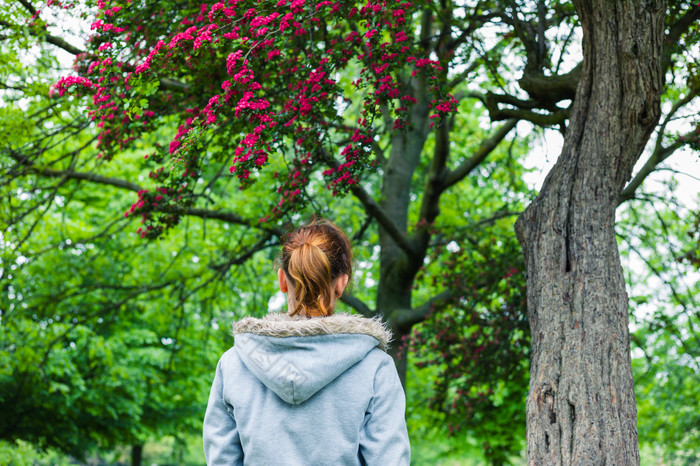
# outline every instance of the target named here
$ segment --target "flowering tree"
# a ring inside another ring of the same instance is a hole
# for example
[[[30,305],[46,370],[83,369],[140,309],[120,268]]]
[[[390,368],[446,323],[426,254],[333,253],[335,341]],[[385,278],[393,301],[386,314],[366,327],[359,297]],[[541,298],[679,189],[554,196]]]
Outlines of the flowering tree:
[[[463,425],[476,406],[493,406],[490,390],[497,372],[511,373],[519,358],[525,341],[522,295],[507,295],[508,283],[522,277],[517,254],[509,243],[487,247],[464,229],[510,217],[522,209],[523,187],[490,179],[489,162],[510,153],[503,143],[520,121],[570,134],[573,99],[581,107],[593,101],[589,93],[577,98],[577,87],[587,69],[573,47],[590,34],[592,4],[561,2],[476,1],[463,4],[448,2],[369,1],[365,3],[296,0],[288,1],[165,2],[97,1],[91,36],[80,49],[46,28],[46,18],[29,0],[20,0],[27,32],[75,55],[75,73],[58,80],[52,92],[65,98],[67,93],[86,97],[86,116],[96,127],[100,159],[118,165],[123,153],[153,139],[143,161],[150,171],[148,184],[74,169],[42,170],[45,176],[79,179],[132,191],[139,197],[123,215],[141,220],[140,236],[155,240],[186,217],[210,218],[259,234],[258,249],[269,247],[297,211],[334,212],[321,203],[338,203],[331,195],[350,194],[368,220],[353,228],[359,240],[367,229],[377,227],[379,275],[375,294],[346,296],[344,302],[365,315],[382,314],[405,344],[413,328],[427,319],[430,325],[414,334],[417,342],[436,342],[427,360],[448,361],[447,382],[441,382],[436,404]],[[686,80],[669,83],[671,107],[660,125],[652,155],[630,183],[624,183],[657,121],[654,98],[649,101],[645,122],[611,191],[607,213],[632,196],[649,172],[681,146],[697,143],[693,133],[669,136],[665,124],[696,98],[698,87],[691,60],[685,70],[683,41],[692,46],[698,10],[691,2],[676,2],[659,6],[669,28],[662,52],[652,54],[661,76],[672,68]],[[445,207],[460,198],[469,182],[495,197],[500,191],[504,201],[480,218],[478,203],[465,208],[477,221],[464,224],[463,213]],[[533,458],[562,451],[552,433],[559,425],[543,410],[531,434]],[[234,177],[239,188],[254,190],[265,209],[230,211],[220,193],[232,190]],[[552,265],[529,262],[530,312],[538,312],[535,296],[554,282],[536,273]],[[540,256],[529,248],[540,232],[522,219],[520,233],[528,261]],[[549,382],[530,391],[552,406],[565,400]],[[569,171],[547,184],[555,203],[568,198],[550,186],[568,187],[578,172]],[[456,115],[457,108],[472,108],[488,117],[493,126],[484,132],[477,121]],[[445,264],[450,272],[432,286],[431,264]],[[557,339],[557,333],[540,329],[541,319],[531,319],[533,333]],[[393,350],[402,378],[407,367],[398,344]],[[50,11],[79,8],[72,3],[46,2]],[[480,274],[462,268],[466,259],[484,266]],[[546,367],[558,381],[555,363],[541,362],[533,371]],[[493,363],[491,372],[473,370],[476,363]],[[11,152],[16,162],[32,166],[33,160]],[[586,51],[603,49],[603,44],[583,42]],[[14,32],[20,26],[3,19],[3,26]],[[536,398],[530,398],[529,410],[542,409]],[[653,28],[640,20],[640,35]],[[570,424],[571,438],[583,435]],[[536,344],[534,359],[546,353]],[[625,353],[623,329],[618,352]],[[573,160],[566,154],[559,166]],[[517,80],[512,65],[522,72]],[[627,17],[618,20],[627,29]],[[469,390],[482,383],[484,390]]]
[[[341,2],[270,2],[198,4],[173,9],[98,1],[97,19],[91,26],[90,52],[79,53],[75,62],[79,76],[66,76],[57,82],[55,92],[63,96],[68,90],[89,95],[88,114],[99,129],[100,157],[110,160],[144,134],[167,122],[178,124],[173,139],[145,156],[158,167],[151,172],[155,187],[138,191],[139,198],[124,215],[139,216],[143,224],[139,231],[143,238],[156,238],[190,212],[202,195],[195,183],[211,159],[222,160],[244,188],[259,180],[271,181],[260,172],[272,165],[270,155],[283,154],[285,165],[276,167],[266,216],[239,220],[267,229],[313,200],[320,182],[335,195],[350,191],[379,225],[382,264],[377,306],[402,338],[414,324],[426,318],[436,302],[444,303],[457,296],[440,295],[415,310],[411,305],[410,285],[423,264],[432,238],[441,195],[477,168],[516,125],[515,118],[505,123],[452,169],[448,169],[449,137],[457,100],[451,93],[462,84],[465,76],[449,79],[449,62],[468,36],[449,40],[447,29],[436,43],[431,9],[424,11],[422,21],[416,5],[405,2],[372,2],[357,6]],[[435,149],[418,221],[409,227],[407,204],[411,180],[419,164],[428,134],[436,129]],[[378,202],[360,183],[364,171],[372,167],[384,171],[382,201]],[[379,312],[350,297],[347,302],[365,315]],[[216,133],[216,154],[204,142]],[[420,22],[428,20],[421,36],[414,36]]]

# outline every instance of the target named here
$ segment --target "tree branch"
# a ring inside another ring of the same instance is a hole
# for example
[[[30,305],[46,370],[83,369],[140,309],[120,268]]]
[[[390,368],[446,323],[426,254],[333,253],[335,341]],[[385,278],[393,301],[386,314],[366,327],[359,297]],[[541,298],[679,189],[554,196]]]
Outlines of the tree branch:
[[[680,19],[669,28],[669,32],[666,36],[664,43],[664,47],[661,59],[662,71],[666,72],[668,69],[674,49],[678,46],[678,42],[682,34],[685,32],[700,19],[700,7],[693,4]]]
[[[210,210],[198,208],[190,208],[183,211],[184,215],[220,220],[230,224],[235,224],[247,226],[271,233],[280,237],[286,233],[283,230],[277,227],[267,227],[260,225],[256,225],[252,222],[231,212],[216,210]]]
[[[427,177],[419,213],[419,226],[411,241],[416,245],[418,253],[411,257],[413,266],[417,270],[422,264],[430,241],[431,233],[430,227],[439,213],[439,204],[441,195],[444,191],[444,185],[448,172],[446,165],[449,158],[450,148],[450,129],[448,123],[444,122],[436,131],[434,152]]]
[[[240,265],[244,263],[253,256],[253,255],[262,250],[277,245],[277,243],[269,243],[271,238],[269,235],[264,237],[254,245],[249,248],[241,254],[233,257],[220,264],[210,264],[208,267],[216,271],[220,274],[225,274],[233,265]]]
[[[419,221],[425,221],[429,224],[432,223],[439,213],[439,203],[440,195],[444,190],[443,186],[446,175],[446,165],[449,158],[450,150],[450,129],[447,123],[443,122],[443,124],[436,129],[434,153],[431,162],[430,167],[425,186],[419,214]]]
[[[643,182],[656,168],[659,164],[665,160],[677,150],[698,135],[693,131],[681,136],[672,145],[655,150],[640,170],[625,187],[621,193],[618,205],[629,200],[634,198],[635,192]]]
[[[463,82],[468,76],[470,74],[475,71],[478,67],[480,63],[477,57],[470,65],[457,75],[452,78],[448,83],[446,87],[448,89],[453,89],[459,84]]]
[[[673,143],[667,147],[663,147],[663,138],[666,127],[678,110],[689,103],[698,96],[700,89],[693,89],[684,97],[674,104],[657,131],[657,137],[654,149],[650,157],[640,170],[625,187],[621,193],[618,205],[629,200],[634,198],[634,193],[644,181],[648,175],[655,171],[656,167],[665,160],[677,150],[698,135],[693,131],[681,136]]]
[[[135,192],[145,189],[138,185],[122,179],[107,177],[93,173],[83,172],[78,172],[70,170],[56,170],[39,168],[15,155],[10,154],[12,158],[16,160],[21,164],[27,166],[31,171],[43,176],[54,178],[83,180],[100,184],[107,185]],[[235,224],[252,227],[279,236],[284,234],[283,230],[276,227],[267,227],[260,225],[256,225],[254,221],[247,220],[231,212],[196,208],[189,208],[182,211],[183,215],[215,219],[223,221],[230,224]]]
[[[39,37],[43,37],[45,41],[61,48],[72,54],[77,55],[85,52],[77,47],[72,45],[63,39],[44,32],[40,35],[30,30],[30,34]],[[18,0],[33,16],[37,15],[37,11],[31,4],[31,3],[25,0]],[[0,21],[0,25],[13,29],[13,25],[5,21]]]
[[[485,14],[473,15],[465,19],[464,26],[458,36],[450,40],[447,47],[448,49],[455,50],[460,45],[466,42],[467,38],[486,23],[494,19],[502,19],[505,14],[501,11],[494,11],[496,12]],[[478,10],[478,7],[473,10]]]
[[[412,257],[416,259],[413,263],[416,268],[422,266],[422,259],[429,245],[431,234],[430,226],[439,214],[439,204],[442,193],[448,188],[461,180],[485,160],[488,156],[517,124],[517,120],[510,120],[499,128],[494,135],[484,141],[470,158],[466,160],[453,171],[449,171],[445,168],[449,153],[449,128],[445,125],[439,128],[436,134],[435,153],[432,159],[430,168],[425,187],[419,215],[420,227],[411,239],[418,253]]]
[[[403,232],[402,233],[384,210],[358,183],[351,185],[350,189],[352,193],[361,203],[368,214],[375,218],[404,252],[410,256],[415,254],[415,247]],[[319,147],[319,153],[328,166],[336,170],[340,165],[323,147]]]
[[[444,307],[454,298],[454,290],[446,290],[429,299],[424,303],[418,307],[398,312],[390,317],[393,324],[397,329],[408,331],[412,326],[425,320],[431,313]]]
[[[341,294],[340,300],[344,303],[348,305],[361,314],[366,317],[372,317],[376,315],[374,311],[369,308],[365,303],[355,296],[351,294]]]
[[[137,192],[143,189],[138,185],[121,179],[113,178],[87,172],[77,172],[69,170],[61,170],[43,169],[34,167],[31,169],[37,173],[37,174],[53,178],[66,178],[71,179],[84,180],[101,184],[108,185]]]
[[[433,18],[433,11],[429,8],[425,8],[422,13],[421,18],[421,27],[419,43],[422,49],[426,52],[424,56],[428,56],[428,54],[430,43],[430,38],[432,30]]]
[[[560,109],[547,114],[539,113],[529,110],[535,108],[542,108],[538,102],[534,101],[523,101],[512,96],[495,94],[490,92],[485,95],[477,92],[469,92],[468,96],[479,99],[484,105],[488,111],[491,121],[496,121],[510,119],[527,120],[539,126],[547,127],[557,125],[563,122],[569,117],[570,108]],[[500,108],[498,103],[504,103],[516,106],[518,108]],[[550,102],[548,107],[552,107]]]
[[[140,186],[122,179],[112,178],[93,173],[83,172],[78,172],[71,170],[56,170],[38,167],[26,158],[21,156],[14,151],[7,151],[6,153],[21,166],[25,166],[29,170],[40,175],[53,178],[79,179],[117,187],[137,192],[142,189]],[[86,146],[72,152],[74,154]]]
[[[179,91],[189,91],[190,88],[188,84],[183,83],[170,78],[159,78],[160,88],[168,90]]]
[[[518,121],[517,119],[511,119],[499,128],[493,136],[483,142],[470,158],[466,160],[456,168],[447,174],[445,181],[443,185],[443,190],[447,189],[464,178],[486,158],[497,146],[516,125]]]
[[[405,234],[400,231],[396,225],[378,203],[361,187],[357,183],[351,186],[351,192],[362,204],[368,214],[372,215],[387,232],[401,249],[409,256],[415,254],[415,248],[412,242],[407,238]]]
[[[38,34],[34,32],[29,33],[74,55],[78,55],[87,52],[69,43],[62,38],[46,33]],[[171,78],[161,77],[159,80],[161,89],[176,91],[187,91],[191,88],[189,85]],[[8,22],[0,20],[0,25],[12,29],[16,26]],[[133,71],[134,67],[125,67],[125,69]]]
[[[77,47],[72,45],[63,39],[49,34],[46,34],[44,37],[45,41],[62,49],[74,55],[80,54],[85,52]]]
[[[37,13],[36,9],[33,6],[30,1],[24,0],[19,0],[19,3],[24,6],[24,8],[28,10],[32,15],[36,15]]]
[[[580,63],[568,73],[563,75],[557,75],[547,76],[541,73],[526,72],[518,82],[521,88],[527,92],[530,97],[536,101],[547,102],[558,101],[570,99],[573,100],[575,96],[583,65]]]

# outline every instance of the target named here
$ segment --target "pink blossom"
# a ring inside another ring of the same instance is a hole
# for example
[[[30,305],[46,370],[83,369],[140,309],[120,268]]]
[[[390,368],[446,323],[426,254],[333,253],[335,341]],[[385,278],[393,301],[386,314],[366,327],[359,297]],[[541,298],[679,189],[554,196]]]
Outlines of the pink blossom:
[[[408,37],[404,31],[398,31],[395,36],[395,40],[397,43],[407,41],[408,39]]]
[[[224,4],[220,2],[215,4],[211,7],[210,13],[209,11],[208,16],[209,21],[213,23],[214,21],[214,17],[217,11],[224,10],[225,8]]]
[[[169,153],[171,154],[175,153],[180,146],[181,146],[181,142],[178,140],[172,140],[169,146]]]
[[[149,54],[144,63],[136,67],[135,73],[141,73],[149,69],[150,69],[150,65],[153,58],[159,51],[162,47],[164,45],[164,41],[160,40]]]
[[[204,108],[209,108],[214,105],[218,103],[219,99],[220,96],[217,94],[210,98],[206,107]]]
[[[173,49],[183,41],[195,41],[193,35],[197,30],[196,26],[192,26],[182,33],[176,34],[171,41],[168,46],[169,49]]]
[[[235,69],[237,61],[241,58],[243,54],[242,50],[238,50],[228,55],[226,62],[227,71],[229,75],[232,75]]]
[[[253,29],[257,28],[261,26],[265,26],[274,20],[280,15],[277,11],[267,16],[263,17],[261,16],[253,19],[250,24],[250,28]]]
[[[252,147],[257,143],[259,139],[259,135],[254,133],[248,133],[244,138],[242,142],[243,145],[247,147]]]
[[[68,87],[74,85],[78,85],[89,89],[93,87],[92,82],[86,78],[82,77],[71,76],[67,76],[60,79],[56,84],[56,88],[58,91],[60,96],[64,95]]]
[[[254,76],[252,70],[248,68],[244,65],[238,73],[234,77],[234,81],[240,84],[244,84],[252,80]]]
[[[219,27],[215,24],[210,24],[210,25],[199,30],[197,38],[195,39],[193,47],[196,49],[200,48],[204,41],[212,42],[213,40],[211,32]]]

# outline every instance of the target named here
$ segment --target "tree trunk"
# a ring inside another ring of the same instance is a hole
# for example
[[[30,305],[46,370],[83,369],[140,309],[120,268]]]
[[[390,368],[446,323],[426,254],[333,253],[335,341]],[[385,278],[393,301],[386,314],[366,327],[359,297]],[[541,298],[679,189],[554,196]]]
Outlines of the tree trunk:
[[[561,155],[546,179],[539,195],[516,222],[516,231],[527,263],[528,308],[532,339],[531,375],[527,406],[527,446],[528,464],[639,465],[635,399],[630,357],[627,298],[614,229],[615,212],[620,194],[660,115],[660,97],[663,85],[661,57],[664,28],[665,2],[650,0],[575,0],[583,31],[584,65]]]
[[[402,341],[403,336],[407,335],[393,330],[394,339],[388,350],[388,354],[393,358],[404,390],[406,389],[406,381],[407,365],[408,353],[405,348],[401,355],[397,354]]]
[[[392,137],[391,154],[384,166],[381,206],[399,230],[405,234],[408,228],[408,212],[410,203],[411,183],[421,155],[429,130],[428,126],[429,102],[422,81],[414,91],[417,102],[413,107],[410,115],[411,129],[405,132],[396,132]],[[393,357],[402,383],[405,389],[407,361],[408,356],[405,351],[401,359],[396,356],[403,336],[410,332],[410,328],[397,328],[393,323],[395,317],[403,311],[410,310],[413,284],[418,267],[414,265],[416,261],[422,265],[424,253],[420,257],[407,255],[384,228],[379,226],[380,258],[380,275],[377,292],[376,309],[388,322],[395,336],[388,353]]]
[[[138,444],[140,445],[132,445],[131,450],[131,466],[140,466],[142,462],[143,444]]]

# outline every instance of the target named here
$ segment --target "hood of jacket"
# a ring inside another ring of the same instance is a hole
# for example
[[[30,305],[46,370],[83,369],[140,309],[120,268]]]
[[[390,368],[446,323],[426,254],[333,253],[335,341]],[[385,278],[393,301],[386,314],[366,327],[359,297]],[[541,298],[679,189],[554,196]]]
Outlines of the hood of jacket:
[[[235,350],[247,368],[266,386],[286,402],[292,404],[302,403],[364,358],[367,353],[376,347],[386,351],[393,335],[380,318],[368,318],[352,314],[338,313],[325,317],[290,316],[285,313],[271,313],[261,318],[244,317],[234,325]]]

